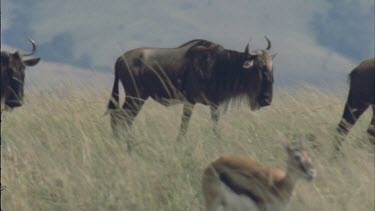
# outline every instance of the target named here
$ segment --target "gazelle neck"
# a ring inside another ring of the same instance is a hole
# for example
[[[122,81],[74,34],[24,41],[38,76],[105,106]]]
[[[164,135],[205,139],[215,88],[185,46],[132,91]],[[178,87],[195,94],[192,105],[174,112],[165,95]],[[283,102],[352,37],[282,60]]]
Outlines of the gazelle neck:
[[[277,193],[276,193],[280,200],[281,201],[285,203],[287,203],[290,199],[293,193],[293,191],[297,182],[300,178],[300,176],[298,171],[295,166],[288,165],[286,170],[286,174],[284,179],[277,184]]]

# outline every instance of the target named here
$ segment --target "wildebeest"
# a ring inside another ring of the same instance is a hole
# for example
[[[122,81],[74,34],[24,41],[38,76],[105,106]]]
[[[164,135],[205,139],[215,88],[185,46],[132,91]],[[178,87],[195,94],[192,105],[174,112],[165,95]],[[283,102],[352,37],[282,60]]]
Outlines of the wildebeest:
[[[40,58],[34,58],[25,60],[21,57],[25,56],[29,56],[33,55],[36,51],[36,46],[34,41],[28,38],[32,45],[32,52],[20,51],[16,51],[15,53],[11,53],[6,51],[1,51],[1,105],[11,109],[22,105],[23,98],[24,94],[24,86],[25,70],[26,66],[33,66],[37,64],[40,60]]]
[[[346,136],[351,128],[356,122],[357,120],[370,105],[371,105],[373,112],[372,120],[369,127],[367,131],[371,142],[375,144],[375,58],[371,58],[364,61],[351,71],[349,75],[350,84],[350,88],[347,100],[341,120],[337,128],[337,130],[341,136],[339,139],[338,148],[341,143],[341,139]]]
[[[249,51],[249,42],[243,53],[226,49],[220,45],[206,40],[198,39],[192,40],[176,48],[140,48],[128,51],[118,58],[115,65],[115,77],[111,97],[108,106],[111,116],[111,124],[116,136],[118,125],[122,121],[126,126],[130,126],[147,98],[149,97],[166,106],[178,103],[184,103],[179,137],[182,137],[186,132],[193,108],[196,103],[201,103],[210,107],[215,133],[217,127],[220,111],[219,107],[235,100],[246,100],[252,110],[271,104],[273,92],[273,72],[272,55],[270,55],[271,42],[266,38],[268,45],[266,49],[262,50]],[[113,112],[118,107],[119,99],[119,81],[122,82],[125,92],[125,101],[120,112]]]

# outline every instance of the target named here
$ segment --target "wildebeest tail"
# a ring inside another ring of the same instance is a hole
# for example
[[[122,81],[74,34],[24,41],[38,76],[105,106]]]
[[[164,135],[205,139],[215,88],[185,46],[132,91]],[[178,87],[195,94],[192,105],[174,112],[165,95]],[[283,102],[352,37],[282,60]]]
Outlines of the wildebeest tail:
[[[114,77],[115,75],[114,82],[111,95],[111,99],[109,101],[107,109],[115,109],[119,107],[119,77],[117,72],[117,68],[115,66],[115,70]],[[117,67],[117,62],[116,65]]]

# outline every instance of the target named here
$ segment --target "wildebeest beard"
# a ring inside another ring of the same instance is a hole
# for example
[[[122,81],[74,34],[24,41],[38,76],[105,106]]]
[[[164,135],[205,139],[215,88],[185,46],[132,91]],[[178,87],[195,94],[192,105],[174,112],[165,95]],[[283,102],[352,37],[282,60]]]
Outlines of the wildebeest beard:
[[[259,109],[258,97],[261,90],[261,78],[262,70],[255,69],[257,66],[252,67],[249,71],[242,68],[244,61],[249,59],[249,55],[231,50],[225,50],[220,53],[214,68],[216,70],[209,85],[211,87],[215,90],[216,95],[218,95],[219,109],[222,114],[229,110],[238,109],[243,105],[248,106],[253,110]]]

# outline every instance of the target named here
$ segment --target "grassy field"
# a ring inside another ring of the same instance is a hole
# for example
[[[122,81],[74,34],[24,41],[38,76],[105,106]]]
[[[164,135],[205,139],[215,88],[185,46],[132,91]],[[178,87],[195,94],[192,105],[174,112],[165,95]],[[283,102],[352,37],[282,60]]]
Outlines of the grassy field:
[[[1,139],[2,184],[7,188],[2,191],[1,206],[5,211],[16,210],[107,210],[191,211],[204,209],[200,183],[202,171],[212,161],[222,154],[235,154],[247,156],[265,164],[285,168],[286,154],[280,142],[282,138],[293,140],[300,136],[317,137],[308,143],[318,175],[314,182],[299,181],[287,210],[357,211],[374,210],[374,148],[368,141],[365,131],[370,121],[371,111],[367,111],[350,133],[343,146],[342,153],[335,157],[333,153],[333,145],[335,128],[341,116],[346,94],[336,95],[310,87],[304,87],[297,90],[275,90],[273,105],[256,112],[251,112],[245,107],[227,113],[222,116],[219,123],[219,129],[222,139],[218,139],[212,132],[209,109],[201,105],[196,106],[186,138],[183,142],[175,142],[180,122],[182,106],[164,107],[151,100],[146,103],[136,120],[132,132],[135,142],[132,153],[128,154],[126,140],[116,140],[112,138],[109,123],[109,115],[104,116],[111,86],[99,90],[91,84],[80,83],[79,87],[75,84],[61,84],[53,89],[36,87],[26,90],[26,105],[2,116]]]

